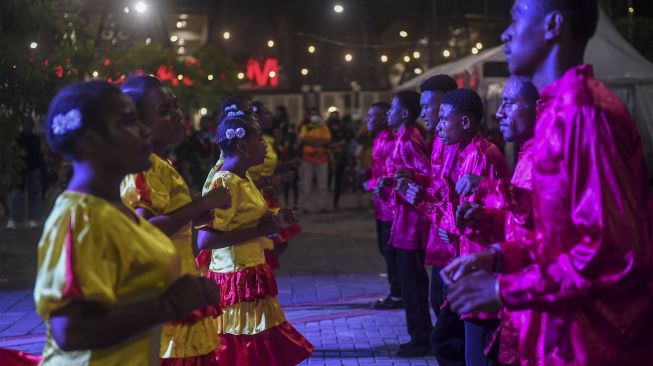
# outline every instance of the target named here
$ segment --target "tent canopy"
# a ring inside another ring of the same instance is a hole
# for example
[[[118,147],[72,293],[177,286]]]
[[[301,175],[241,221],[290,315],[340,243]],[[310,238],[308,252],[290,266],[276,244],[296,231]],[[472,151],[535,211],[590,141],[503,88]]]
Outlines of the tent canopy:
[[[600,9],[600,16],[596,34],[590,41],[585,53],[585,62],[593,65],[595,77],[604,82],[613,89],[618,96],[622,98],[631,111],[639,129],[648,166],[649,177],[653,177],[653,64],[636,51],[621,35],[610,21],[604,12]],[[417,89],[422,82],[431,77],[438,74],[448,74],[455,78],[461,75],[475,76],[471,79],[481,78],[479,82],[472,84],[478,87],[480,93],[486,96],[487,87],[482,72],[484,64],[491,62],[505,62],[505,56],[502,45],[481,52],[476,55],[471,55],[450,63],[437,66],[410,80],[398,86],[395,90],[410,89]]]

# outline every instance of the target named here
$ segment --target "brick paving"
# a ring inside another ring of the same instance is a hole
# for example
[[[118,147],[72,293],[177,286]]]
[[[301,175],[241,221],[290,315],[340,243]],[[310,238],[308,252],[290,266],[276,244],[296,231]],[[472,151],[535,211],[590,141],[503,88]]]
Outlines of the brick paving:
[[[291,242],[288,250],[281,258],[281,268],[277,273],[280,301],[290,322],[315,345],[317,351],[301,365],[381,365],[438,365],[433,356],[410,359],[393,358],[400,344],[408,341],[402,310],[380,311],[371,310],[369,306],[375,299],[385,296],[387,287],[383,261],[376,246],[374,222],[368,207],[358,208],[359,202],[367,202],[351,195],[346,197],[345,208],[336,212],[300,217],[305,231]],[[44,324],[34,311],[31,289],[34,279],[36,243],[40,233],[26,229],[21,229],[11,232],[4,231],[4,222],[0,220],[0,292],[0,347],[19,349],[31,353],[40,353],[45,337]]]

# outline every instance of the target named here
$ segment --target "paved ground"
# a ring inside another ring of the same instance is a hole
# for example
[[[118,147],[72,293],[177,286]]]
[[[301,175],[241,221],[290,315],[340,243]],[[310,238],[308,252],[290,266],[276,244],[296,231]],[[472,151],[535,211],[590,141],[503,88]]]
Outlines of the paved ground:
[[[438,365],[432,356],[407,360],[392,357],[400,343],[407,342],[403,311],[373,311],[368,306],[373,300],[386,294],[387,288],[383,262],[376,248],[374,221],[367,207],[358,207],[362,201],[353,196],[347,196],[345,208],[333,213],[309,215],[301,218],[305,231],[293,241],[281,260],[282,269],[278,271],[279,298],[291,323],[315,345],[317,351],[302,365]],[[35,249],[40,233],[23,229],[10,232],[4,231],[4,222],[0,221],[3,226],[0,230],[0,346],[18,349],[37,354],[42,348],[45,332],[43,322],[35,313],[31,293],[35,268]]]

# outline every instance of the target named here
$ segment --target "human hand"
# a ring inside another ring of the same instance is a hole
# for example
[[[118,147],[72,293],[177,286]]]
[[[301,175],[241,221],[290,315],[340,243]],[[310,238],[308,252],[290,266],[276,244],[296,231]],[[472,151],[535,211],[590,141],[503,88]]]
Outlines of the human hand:
[[[465,201],[460,204],[456,210],[455,221],[456,226],[460,228],[471,227],[476,227],[481,220],[483,219],[484,215],[483,207],[477,203],[473,202],[469,202]]]
[[[475,193],[482,179],[482,177],[478,175],[468,173],[458,180],[455,188],[456,192],[462,197],[470,195]]]
[[[454,245],[458,243],[459,241],[459,236],[455,234],[447,232],[447,231],[441,228],[438,229],[438,234],[442,241],[448,244]]]
[[[257,225],[257,229],[262,236],[269,236],[278,233],[281,229],[280,219],[275,214],[271,212],[267,212],[259,221]]]
[[[221,187],[216,187],[208,192],[208,193],[201,198],[202,202],[202,205],[205,210],[220,209],[227,209],[231,207],[231,197],[229,192],[227,188]]]
[[[400,168],[395,172],[394,177],[397,180],[403,178],[413,179],[413,173],[409,170],[404,168]]]
[[[483,271],[477,271],[452,284],[449,288],[448,295],[449,306],[451,310],[459,314],[475,312],[497,312],[501,307],[500,295],[497,291],[497,283],[498,279],[490,273]]]
[[[484,251],[486,252],[475,253],[465,256],[456,258],[439,272],[444,283],[450,286],[471,273],[481,270],[481,271],[492,272],[494,268],[497,254],[493,251]]]
[[[286,228],[296,224],[298,223],[298,219],[294,211],[290,208],[281,208],[279,211],[278,215],[277,215],[280,220],[280,224],[282,228]]]
[[[415,183],[409,178],[401,178],[397,180],[397,184],[395,188],[402,196],[406,196],[408,190],[410,185]]]
[[[411,204],[415,206],[419,204],[424,199],[425,193],[425,189],[422,187],[412,182],[408,184],[405,196],[404,198]]]
[[[168,317],[172,320],[180,320],[196,310],[212,304],[219,304],[220,294],[220,290],[217,284],[213,280],[202,277],[190,275],[186,275],[178,279],[167,288],[164,293],[160,295],[159,299],[168,313]]]

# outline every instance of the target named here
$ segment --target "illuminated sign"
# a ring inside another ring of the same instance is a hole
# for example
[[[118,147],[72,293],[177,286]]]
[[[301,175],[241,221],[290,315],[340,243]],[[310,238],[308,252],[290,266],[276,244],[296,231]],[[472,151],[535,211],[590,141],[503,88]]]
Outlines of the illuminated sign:
[[[252,59],[248,60],[246,76],[251,81],[255,81],[258,87],[264,87],[268,86],[272,87],[276,87],[279,81],[278,64],[278,60],[274,58],[265,59],[262,69],[259,61]]]

